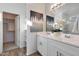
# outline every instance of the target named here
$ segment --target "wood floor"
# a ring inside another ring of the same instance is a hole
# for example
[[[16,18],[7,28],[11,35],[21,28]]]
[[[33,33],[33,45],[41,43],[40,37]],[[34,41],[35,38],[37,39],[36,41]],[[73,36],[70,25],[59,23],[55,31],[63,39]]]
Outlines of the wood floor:
[[[26,48],[15,48],[17,49],[13,49],[8,51],[3,51],[0,55],[1,56],[25,56],[26,54]]]
[[[30,55],[28,56],[43,56],[38,52],[36,52]]]
[[[6,43],[3,43],[3,50],[5,51],[14,49],[18,48],[15,44],[14,42],[10,42]]]
[[[2,53],[1,52],[0,56],[26,56],[26,52],[27,52],[26,48],[13,48],[16,47],[13,43],[6,43],[8,44],[4,44],[4,49]],[[28,56],[40,56],[42,55],[38,52],[36,52],[30,55]],[[14,49],[11,49],[12,48]]]
[[[4,51],[4,52],[0,54],[0,56],[27,56],[26,53],[26,48],[19,48],[11,50],[8,51]],[[36,52],[30,55],[28,56],[42,56],[40,53]]]

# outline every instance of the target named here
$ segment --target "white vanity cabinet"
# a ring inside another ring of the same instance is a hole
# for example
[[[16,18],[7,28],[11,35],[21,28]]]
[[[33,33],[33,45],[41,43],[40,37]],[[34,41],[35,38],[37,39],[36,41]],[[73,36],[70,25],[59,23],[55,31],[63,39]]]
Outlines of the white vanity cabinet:
[[[54,44],[52,40],[38,35],[37,38],[37,49],[40,54],[44,56],[64,56],[68,55],[68,54],[64,52],[55,45],[55,41]]]
[[[44,56],[48,55],[47,54],[47,39],[43,37],[39,36],[37,36],[37,50]]]
[[[48,56],[70,56],[70,54],[69,53],[67,53],[67,51],[64,51],[64,48],[62,48],[63,46],[62,45],[63,43],[61,43],[61,45],[59,44],[60,42],[55,41],[53,39],[48,39],[48,45],[47,45],[47,49],[49,50],[47,52],[49,53],[47,54]],[[61,46],[62,46],[62,47]]]
[[[37,35],[37,49],[40,54],[44,56],[79,56],[79,47],[73,46],[75,45],[69,44],[67,42],[67,44],[63,42],[60,42],[54,39],[49,38],[41,36],[42,35]]]
[[[47,47],[48,51],[47,50],[48,54],[46,55],[51,56],[68,56],[70,55],[61,49],[57,47],[59,46],[55,46],[57,45],[51,41],[53,40],[49,39],[48,38],[48,43]]]

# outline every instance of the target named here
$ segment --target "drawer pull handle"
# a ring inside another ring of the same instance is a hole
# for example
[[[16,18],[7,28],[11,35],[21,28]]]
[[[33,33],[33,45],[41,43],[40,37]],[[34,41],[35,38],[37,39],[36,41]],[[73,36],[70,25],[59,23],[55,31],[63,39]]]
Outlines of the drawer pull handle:
[[[57,52],[57,57],[58,55],[58,50]]]

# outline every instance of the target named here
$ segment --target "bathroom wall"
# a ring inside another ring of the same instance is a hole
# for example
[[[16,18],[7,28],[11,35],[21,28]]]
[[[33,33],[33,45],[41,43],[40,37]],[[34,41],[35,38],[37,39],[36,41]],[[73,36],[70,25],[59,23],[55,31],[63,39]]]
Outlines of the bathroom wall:
[[[43,15],[43,21],[44,19],[43,27],[43,31],[46,31],[46,15],[51,15],[52,16],[48,11],[47,13],[48,9],[47,10],[48,6],[45,5],[47,4],[42,3],[34,4],[30,3],[32,4],[27,4],[27,13],[26,11],[27,18],[25,19],[30,20],[30,10],[44,14]],[[36,44],[37,46],[36,41],[37,41],[36,38],[36,32],[33,33],[33,31],[31,34],[30,30],[30,26],[27,26],[27,55],[29,55],[37,51],[37,49]]]
[[[29,55],[37,51],[36,44],[36,32],[32,33],[30,31],[30,26],[27,26],[27,55]],[[45,10],[44,6],[45,8],[44,4],[27,4],[27,13],[26,11],[27,16],[27,20],[30,20],[30,10],[34,11],[45,14]],[[44,15],[43,14],[43,16],[44,16]]]
[[[2,17],[3,19],[2,15],[3,15],[1,11],[0,13],[0,53],[2,53],[3,47],[3,20]]]
[[[20,34],[18,34],[20,38],[19,41],[18,45],[19,43],[19,47],[24,47],[23,42],[24,44],[24,27],[25,23],[24,25],[25,20],[26,12],[25,14],[26,10],[26,4],[22,3],[0,3],[0,51],[2,52],[3,45],[2,47],[3,41],[3,28],[2,24],[3,26],[3,21],[1,17],[2,17],[2,13],[3,11],[12,13],[17,14],[20,16]]]
[[[42,4],[42,3],[41,4],[27,4],[26,8],[27,7],[27,12],[26,12],[26,20],[30,20],[30,10],[36,11],[36,12],[43,13],[43,15],[44,16],[43,19],[44,19],[44,24],[43,24],[43,31],[46,31],[46,22],[45,21],[46,21],[46,15],[53,16],[55,17],[55,23],[58,19],[60,19],[60,18],[65,18],[65,20],[69,20],[69,18],[70,16],[77,15],[79,14],[79,11],[78,11],[79,8],[78,6],[79,4],[75,4],[75,7],[74,4],[66,4],[63,7],[59,8],[56,12],[56,13],[53,13],[49,10],[50,9],[51,4]],[[37,51],[37,47],[36,47],[36,32],[32,33],[30,32],[30,26],[27,26],[27,43],[26,46],[27,46],[27,53],[25,54],[29,55]],[[70,30],[70,27],[69,28],[66,28],[66,30]],[[73,12],[74,10],[75,12]],[[75,8],[77,8],[75,9]],[[73,12],[73,13],[72,12]]]

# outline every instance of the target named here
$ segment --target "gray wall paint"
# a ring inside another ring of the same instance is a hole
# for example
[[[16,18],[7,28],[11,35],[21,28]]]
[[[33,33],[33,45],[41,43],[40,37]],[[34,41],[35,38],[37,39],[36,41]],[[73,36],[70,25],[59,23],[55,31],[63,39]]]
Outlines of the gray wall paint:
[[[2,53],[3,47],[3,20],[2,17],[3,19],[2,15],[3,15],[1,11],[0,13],[0,53]]]
[[[30,30],[30,26],[27,26],[27,55],[29,55],[37,51],[36,44],[37,46],[36,41],[36,33],[31,33]],[[27,13],[27,18],[25,19],[30,20],[30,10],[35,11],[41,13],[45,14],[43,13],[45,13],[45,9],[44,6],[45,8],[44,4],[27,4],[27,10],[26,15]],[[44,16],[44,15],[43,14],[43,16]]]
[[[44,19],[43,28],[44,33],[46,30],[46,14],[49,15],[51,15],[52,17],[51,11],[49,14],[48,10],[49,8],[48,7],[50,6],[47,6],[47,5],[43,3],[34,4],[30,3],[32,4],[27,4],[27,10],[26,15],[27,13],[27,18],[25,19],[30,20],[30,10],[38,12],[43,14],[43,21]],[[25,54],[29,55],[37,51],[37,49],[36,44],[37,46],[36,39],[36,32],[32,33],[30,31],[30,26],[27,26],[27,45],[26,43],[27,49],[27,53]],[[48,9],[47,9],[47,8],[48,8]]]

